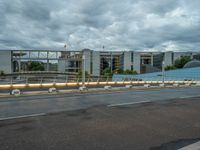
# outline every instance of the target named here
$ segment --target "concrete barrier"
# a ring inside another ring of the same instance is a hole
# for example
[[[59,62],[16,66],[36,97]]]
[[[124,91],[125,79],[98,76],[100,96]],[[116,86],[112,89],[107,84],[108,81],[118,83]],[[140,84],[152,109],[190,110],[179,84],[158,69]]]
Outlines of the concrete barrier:
[[[152,85],[148,84],[144,84],[144,87],[150,87]]]
[[[18,89],[14,89],[11,91],[11,95],[17,96],[21,95],[21,91]]]
[[[200,83],[196,83],[196,84],[193,85],[195,86],[200,86]]]
[[[191,83],[185,83],[185,86],[191,86]]]
[[[48,89],[48,92],[51,93],[56,93],[57,91],[58,90],[54,87],[52,87]]]
[[[107,85],[109,86],[104,86],[104,89],[108,90],[113,88],[111,87],[113,86],[111,86]]]
[[[125,85],[125,88],[132,88],[134,86],[132,85]]]
[[[174,83],[173,86],[174,87],[179,87],[179,84],[178,83]]]
[[[88,88],[86,86],[82,86],[78,88],[80,89],[78,90],[83,91],[88,91]]]
[[[158,87],[165,87],[165,84],[163,83],[158,85],[160,86]]]

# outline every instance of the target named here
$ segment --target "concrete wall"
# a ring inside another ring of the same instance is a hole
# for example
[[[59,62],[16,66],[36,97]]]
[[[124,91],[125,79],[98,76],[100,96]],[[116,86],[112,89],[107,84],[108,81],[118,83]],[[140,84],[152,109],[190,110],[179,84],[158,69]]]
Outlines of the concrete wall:
[[[123,69],[126,70],[131,70],[131,64],[132,66],[131,58],[132,52],[124,52],[124,64]]]
[[[87,71],[90,75],[91,73],[91,50],[85,49],[84,51],[83,49],[83,54],[85,57],[85,71]]]
[[[155,65],[154,64],[154,58],[153,60],[154,56],[153,58],[154,54],[152,52],[151,54],[151,66]]]
[[[64,60],[59,60],[58,63],[58,72],[65,72],[66,66],[66,61]]]
[[[165,52],[164,54],[164,58],[165,66],[171,66],[173,64],[172,59],[172,52]]]
[[[100,76],[100,52],[98,51],[93,51],[92,62],[93,62],[92,65],[92,71],[93,69],[92,74],[92,75],[96,76]]]
[[[3,72],[7,74],[12,73],[12,64],[11,55],[11,51],[7,50],[8,51],[4,50],[6,51],[0,51],[0,71],[5,71]]]
[[[140,53],[138,52],[134,52],[134,55],[133,58],[134,56],[133,61],[133,67],[136,72],[137,70],[137,73],[140,73]]]

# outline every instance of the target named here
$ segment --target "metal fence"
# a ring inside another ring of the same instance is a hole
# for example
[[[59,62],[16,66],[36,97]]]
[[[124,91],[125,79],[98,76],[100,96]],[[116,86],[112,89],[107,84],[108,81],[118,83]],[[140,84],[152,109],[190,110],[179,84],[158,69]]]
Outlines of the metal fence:
[[[99,76],[101,77],[88,76],[87,75],[83,81],[82,78],[77,75],[48,74],[20,75],[0,76],[0,89],[19,88],[29,88],[54,87],[79,86],[88,86],[109,85],[129,85],[127,84],[134,85],[155,84],[173,84],[177,83],[184,84],[200,84],[200,67],[196,67],[198,68],[181,69],[179,70],[167,71],[163,74],[162,72],[150,73],[146,74],[130,75],[121,75],[115,74],[111,77]]]
[[[0,85],[9,84],[34,84],[51,83],[78,83],[82,82],[82,78],[80,77],[73,76],[67,75],[53,75],[55,76],[50,75],[46,74],[48,75],[36,76],[31,76],[25,75],[21,76],[21,75],[6,76],[0,77]],[[85,77],[85,82],[105,82],[112,81],[112,77]]]

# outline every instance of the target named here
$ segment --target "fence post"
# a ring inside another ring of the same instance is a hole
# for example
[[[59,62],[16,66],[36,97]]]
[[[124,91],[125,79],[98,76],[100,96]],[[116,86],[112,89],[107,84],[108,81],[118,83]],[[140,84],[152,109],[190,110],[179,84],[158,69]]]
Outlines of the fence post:
[[[11,76],[10,84],[13,85],[13,77]]]
[[[26,77],[26,86],[28,83],[28,77]]]
[[[43,79],[43,77],[41,77],[40,85],[41,83],[42,85]]]

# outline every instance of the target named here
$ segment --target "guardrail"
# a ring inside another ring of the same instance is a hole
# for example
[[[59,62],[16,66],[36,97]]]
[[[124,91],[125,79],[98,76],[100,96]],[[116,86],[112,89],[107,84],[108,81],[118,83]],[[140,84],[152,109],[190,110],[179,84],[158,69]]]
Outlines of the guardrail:
[[[196,84],[200,85],[200,81],[165,81],[164,83],[161,81],[107,81],[103,82],[85,82],[84,86],[90,86],[107,85],[134,85],[155,84],[174,84]],[[0,89],[14,89],[33,88],[42,88],[59,87],[70,87],[83,86],[83,83],[81,82],[73,82],[69,83],[36,83],[18,84],[4,84],[0,85]]]

